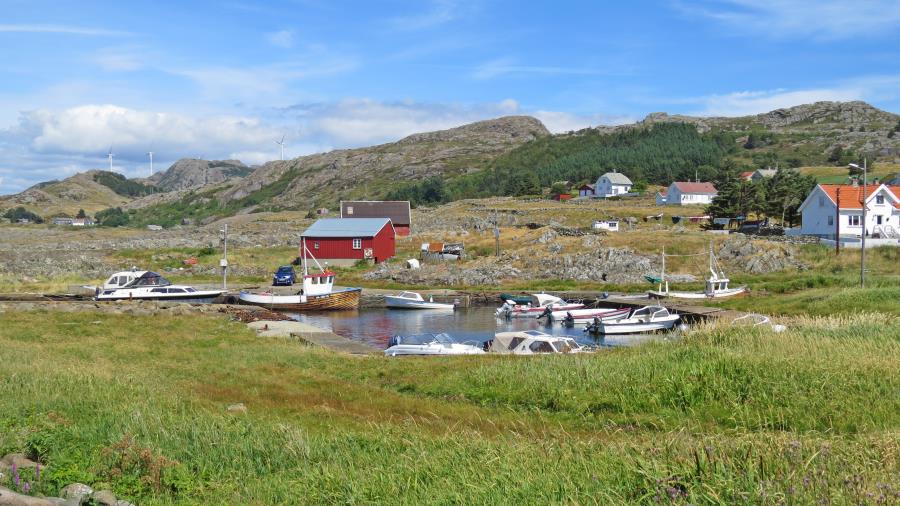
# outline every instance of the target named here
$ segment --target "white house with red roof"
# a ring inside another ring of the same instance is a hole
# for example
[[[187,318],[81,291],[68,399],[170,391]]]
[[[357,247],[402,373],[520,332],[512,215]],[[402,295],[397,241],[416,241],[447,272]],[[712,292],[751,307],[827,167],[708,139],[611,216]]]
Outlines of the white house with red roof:
[[[717,194],[717,191],[713,184],[708,182],[673,182],[668,189],[658,192],[656,196],[656,203],[659,205],[707,205],[711,203],[713,199]]]
[[[819,184],[811,192],[798,209],[802,217],[801,234],[834,239],[835,235],[860,237],[863,232],[862,208],[865,200],[866,214],[865,232],[868,237],[876,236],[890,238],[900,236],[900,186],[880,184],[867,186],[867,194],[863,200],[863,187],[858,185]]]

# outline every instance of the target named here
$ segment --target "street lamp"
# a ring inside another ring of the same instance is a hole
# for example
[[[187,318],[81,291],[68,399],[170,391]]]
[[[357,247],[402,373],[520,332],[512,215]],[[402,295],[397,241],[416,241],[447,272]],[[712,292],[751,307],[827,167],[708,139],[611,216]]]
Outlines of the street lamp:
[[[861,201],[862,205],[862,225],[861,248],[860,284],[863,289],[865,285],[865,254],[866,242],[867,224],[866,220],[867,214],[867,159],[865,157],[864,162],[862,167],[854,163],[850,163],[849,166],[858,170],[862,170],[863,174],[863,192]]]
[[[220,261],[220,267],[222,268],[223,278],[223,289],[227,291],[227,269],[228,265],[227,258],[227,236],[228,226],[226,222],[223,229],[220,229],[220,233],[222,238],[224,247],[223,252],[223,257]]]

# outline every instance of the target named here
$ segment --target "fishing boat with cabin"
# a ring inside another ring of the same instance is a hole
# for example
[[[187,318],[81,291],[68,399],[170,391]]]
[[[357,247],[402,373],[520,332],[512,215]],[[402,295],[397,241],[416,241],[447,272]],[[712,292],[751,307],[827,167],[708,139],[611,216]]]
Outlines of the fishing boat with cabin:
[[[652,298],[701,299],[733,297],[747,292],[747,286],[732,288],[728,286],[730,281],[725,275],[718,263],[713,252],[712,242],[710,243],[709,252],[709,268],[710,275],[706,280],[705,290],[701,292],[669,291],[668,282],[665,278],[665,263],[666,255],[664,249],[662,253],[662,269],[659,277],[645,276],[647,280],[653,283],[658,283],[658,289],[648,291],[648,296]]]
[[[322,267],[306,246],[306,241],[304,238],[301,242],[301,257],[303,268],[302,287],[296,295],[278,295],[273,292],[253,293],[241,291],[239,295],[240,302],[244,304],[262,306],[271,310],[295,312],[358,309],[360,301],[361,288],[346,288],[334,291],[335,273]],[[309,258],[315,263],[320,272],[309,274]]]

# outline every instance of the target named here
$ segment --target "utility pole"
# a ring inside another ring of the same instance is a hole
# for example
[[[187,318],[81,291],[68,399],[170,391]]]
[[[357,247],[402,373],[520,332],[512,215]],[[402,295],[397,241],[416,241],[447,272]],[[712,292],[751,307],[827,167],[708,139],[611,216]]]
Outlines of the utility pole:
[[[223,289],[227,291],[227,270],[228,266],[227,257],[227,235],[228,225],[226,222],[223,229],[220,229],[220,233],[222,234],[223,244],[223,257],[220,261],[220,267],[222,268],[223,280]]]
[[[864,158],[863,172],[864,182],[862,200],[862,226],[861,259],[860,278],[861,288],[865,288],[865,264],[866,246],[867,224],[867,158]]]
[[[837,198],[835,214],[835,250],[837,256],[840,252],[840,194],[841,190],[840,185],[837,189]]]

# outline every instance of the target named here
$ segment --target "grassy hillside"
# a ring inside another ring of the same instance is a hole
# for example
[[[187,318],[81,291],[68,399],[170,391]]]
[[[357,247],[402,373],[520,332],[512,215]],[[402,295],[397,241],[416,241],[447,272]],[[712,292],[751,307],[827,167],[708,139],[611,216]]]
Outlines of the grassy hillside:
[[[848,182],[848,171],[847,167],[824,166],[811,166],[798,169],[802,174],[814,176],[819,183],[836,184],[843,184]],[[871,182],[876,178],[882,179],[889,175],[900,173],[900,164],[886,163],[877,162],[868,173],[868,180]]]
[[[0,399],[0,452],[22,451],[45,464],[40,480],[23,471],[35,492],[52,495],[71,480],[113,489],[120,497],[141,504],[202,503],[291,503],[542,504],[564,502],[617,504],[654,503],[730,504],[781,501],[792,503],[857,503],[896,500],[900,486],[896,443],[900,426],[899,321],[886,315],[789,321],[787,333],[773,334],[762,329],[706,328],[677,341],[604,351],[590,356],[393,359],[352,357],[306,348],[285,341],[256,338],[241,325],[218,318],[7,312],[0,339],[6,358],[0,365],[0,384],[9,394]],[[241,401],[247,413],[228,413],[225,407]]]

